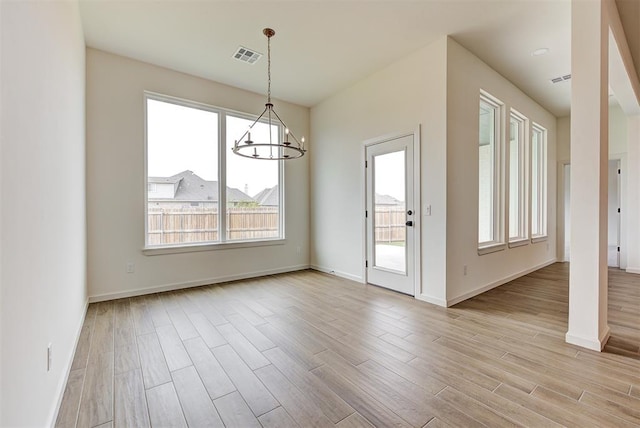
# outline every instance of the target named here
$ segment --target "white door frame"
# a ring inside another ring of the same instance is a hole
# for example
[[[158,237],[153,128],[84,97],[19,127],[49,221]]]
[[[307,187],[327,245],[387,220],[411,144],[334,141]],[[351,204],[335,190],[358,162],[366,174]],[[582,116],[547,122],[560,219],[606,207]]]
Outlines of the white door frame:
[[[627,153],[609,154],[608,160],[619,160],[621,172],[619,179],[620,186],[619,191],[619,199],[621,211],[619,221],[619,239],[620,247],[619,264],[621,269],[625,270],[627,267],[627,189],[626,171],[627,173]],[[565,241],[564,243],[565,221],[564,198],[565,198],[564,185],[564,167],[571,164],[571,160],[562,160],[558,162],[557,186],[558,190],[557,209],[557,247],[558,261],[567,261],[564,253]]]
[[[413,136],[413,178],[414,182],[413,189],[414,208],[413,227],[409,230],[413,230],[414,236],[413,242],[414,266],[414,298],[421,293],[421,218],[422,214],[421,209],[421,171],[420,167],[421,163],[421,142],[420,138],[421,132],[421,128],[419,124],[413,131],[392,133],[369,139],[363,141],[361,150],[362,192],[363,196],[361,202],[362,223],[361,224],[363,240],[362,253],[362,276],[364,284],[368,282],[366,265],[368,240],[366,211],[367,207],[367,171],[365,167],[367,146],[376,144],[407,136]]]

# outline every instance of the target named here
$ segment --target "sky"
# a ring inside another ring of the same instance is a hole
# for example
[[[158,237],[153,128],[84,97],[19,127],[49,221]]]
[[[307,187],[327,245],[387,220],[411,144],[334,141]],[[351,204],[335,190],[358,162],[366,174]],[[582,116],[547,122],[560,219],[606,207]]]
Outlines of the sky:
[[[147,108],[147,131],[148,135],[147,150],[147,170],[149,176],[167,177],[189,169],[205,180],[216,181],[218,176],[218,114],[214,112],[148,99]],[[243,158],[232,153],[231,148],[234,141],[242,136],[252,122],[246,119],[227,115],[226,125],[228,138],[226,142],[227,170],[227,186],[245,191],[252,197],[262,190],[278,184],[278,162]],[[251,136],[255,142],[268,139],[268,124],[258,124],[252,129]]]
[[[381,155],[377,155],[374,159],[374,175],[375,173],[374,186],[375,192],[382,195],[388,195],[392,196],[400,201],[405,201],[405,151],[397,151]]]

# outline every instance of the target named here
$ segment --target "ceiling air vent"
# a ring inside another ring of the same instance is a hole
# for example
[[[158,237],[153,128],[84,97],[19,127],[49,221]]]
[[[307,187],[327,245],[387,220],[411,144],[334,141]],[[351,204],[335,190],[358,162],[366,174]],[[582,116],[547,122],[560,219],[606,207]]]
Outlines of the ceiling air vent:
[[[246,63],[253,64],[257,62],[261,58],[262,54],[247,48],[240,46],[234,54],[233,57],[238,60]]]
[[[550,79],[551,83],[560,83],[571,79],[571,74],[566,74],[568,75],[565,75],[557,77]]]

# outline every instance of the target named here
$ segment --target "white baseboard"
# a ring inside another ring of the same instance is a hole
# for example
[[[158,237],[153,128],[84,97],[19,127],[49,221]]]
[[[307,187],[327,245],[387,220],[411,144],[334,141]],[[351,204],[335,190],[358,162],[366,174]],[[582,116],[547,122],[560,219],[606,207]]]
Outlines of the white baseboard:
[[[49,422],[47,426],[54,427],[58,416],[62,402],[73,362],[79,341],[89,305],[89,301],[88,298],[84,305],[78,328],[76,330],[75,341],[74,346],[69,359],[66,364],[64,374],[61,378],[56,389],[58,398],[50,414]]]
[[[422,294],[415,295],[415,299],[429,303],[439,306],[443,307],[447,307],[447,302],[445,299],[437,298],[430,296]]]
[[[144,288],[130,290],[112,293],[108,293],[91,296],[89,298],[90,303],[105,301],[138,296],[156,293],[209,285],[231,281],[246,279],[270,275],[307,269],[311,266],[305,264],[285,267],[261,271],[249,272],[221,277],[211,278],[185,282],[168,284]]]
[[[347,273],[339,271],[329,268],[316,265],[310,265],[309,268],[317,271],[334,275],[360,283],[365,283],[364,279],[360,276]]]
[[[627,273],[638,274],[640,274],[640,268],[634,267],[627,267],[626,270]]]
[[[476,296],[518,278],[557,262],[555,258],[551,260],[509,276],[476,289],[453,298],[446,301],[446,307],[450,307],[463,301]]]
[[[580,336],[574,335],[569,332],[566,333],[565,337],[565,341],[568,343],[585,348],[599,352],[601,352],[608,340],[610,335],[610,329],[608,324],[602,333],[601,333],[599,338],[595,340],[594,339],[586,338]]]

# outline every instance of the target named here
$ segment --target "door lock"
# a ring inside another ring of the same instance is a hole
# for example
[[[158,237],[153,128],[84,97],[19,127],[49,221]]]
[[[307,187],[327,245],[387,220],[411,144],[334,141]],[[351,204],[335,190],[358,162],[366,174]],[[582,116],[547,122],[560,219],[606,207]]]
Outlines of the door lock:
[[[406,221],[405,225],[408,226],[413,226],[413,221],[409,220],[410,221]]]

